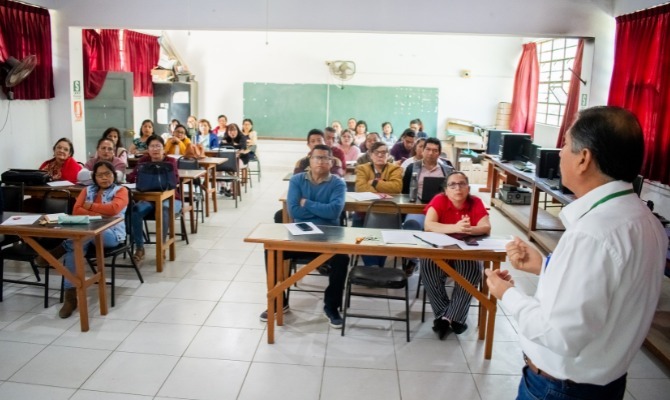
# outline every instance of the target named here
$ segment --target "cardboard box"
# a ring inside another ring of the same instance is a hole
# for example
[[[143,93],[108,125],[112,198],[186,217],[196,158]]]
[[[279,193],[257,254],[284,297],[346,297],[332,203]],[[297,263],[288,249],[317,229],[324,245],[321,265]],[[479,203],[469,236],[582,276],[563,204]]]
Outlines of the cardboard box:
[[[174,74],[172,70],[171,70],[155,68],[151,70],[152,80],[154,82],[170,82],[174,80]]]

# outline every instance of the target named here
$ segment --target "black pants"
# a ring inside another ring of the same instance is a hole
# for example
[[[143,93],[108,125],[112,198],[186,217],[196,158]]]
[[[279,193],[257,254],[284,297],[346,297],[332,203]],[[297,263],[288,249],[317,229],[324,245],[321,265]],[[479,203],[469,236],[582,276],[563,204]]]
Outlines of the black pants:
[[[341,307],[344,287],[348,270],[349,256],[344,254],[336,254],[327,262],[331,267],[329,278],[329,284],[324,293],[324,305],[330,309],[337,309]],[[283,253],[285,259],[298,259],[305,262],[308,262],[316,258],[321,253],[301,252],[295,252],[287,251]],[[284,305],[287,305],[287,296],[286,291],[283,294]],[[267,272],[267,251],[265,251],[266,269]]]

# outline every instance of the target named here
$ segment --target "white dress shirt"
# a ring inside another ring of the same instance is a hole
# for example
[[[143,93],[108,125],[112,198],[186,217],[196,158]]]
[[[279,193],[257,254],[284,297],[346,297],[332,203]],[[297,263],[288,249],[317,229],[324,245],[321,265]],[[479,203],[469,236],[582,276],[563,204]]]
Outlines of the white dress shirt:
[[[603,385],[609,383],[625,374],[648,332],[659,298],[668,242],[665,231],[643,202],[633,193],[608,200],[591,209],[594,204],[608,195],[633,188],[630,183],[615,181],[596,188],[564,208],[560,215],[566,229],[549,262],[541,272],[535,296],[528,296],[516,288],[507,289],[501,302],[514,316],[518,322],[521,348],[538,368],[559,379],[569,379],[576,382]]]

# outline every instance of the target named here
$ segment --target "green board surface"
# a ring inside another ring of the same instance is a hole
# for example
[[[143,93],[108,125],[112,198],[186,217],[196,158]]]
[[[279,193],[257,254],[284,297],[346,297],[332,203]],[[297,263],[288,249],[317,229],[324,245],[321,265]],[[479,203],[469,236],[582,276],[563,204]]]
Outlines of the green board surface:
[[[408,127],[411,119],[420,118],[424,124],[424,130],[431,136],[435,136],[437,120],[438,88],[399,87],[344,86],[342,90],[339,86],[322,84],[294,84],[244,83],[244,117],[254,120],[254,129],[263,137],[290,138],[305,138],[309,130],[313,128],[322,129],[334,120],[339,120],[345,128],[347,120],[352,117],[367,122],[368,132],[381,132],[381,123],[388,121],[393,125],[396,138]]]

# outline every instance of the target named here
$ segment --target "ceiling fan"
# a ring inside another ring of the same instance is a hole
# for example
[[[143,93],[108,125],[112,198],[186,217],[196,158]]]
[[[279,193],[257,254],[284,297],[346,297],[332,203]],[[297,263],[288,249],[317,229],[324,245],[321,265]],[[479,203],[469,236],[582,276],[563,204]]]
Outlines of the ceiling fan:
[[[12,88],[16,86],[29,76],[36,66],[37,64],[37,60],[35,55],[29,55],[20,61],[13,57],[12,56],[8,57],[6,61],[0,63],[0,85],[2,85],[3,89],[6,93],[8,100],[13,100],[14,96]]]

